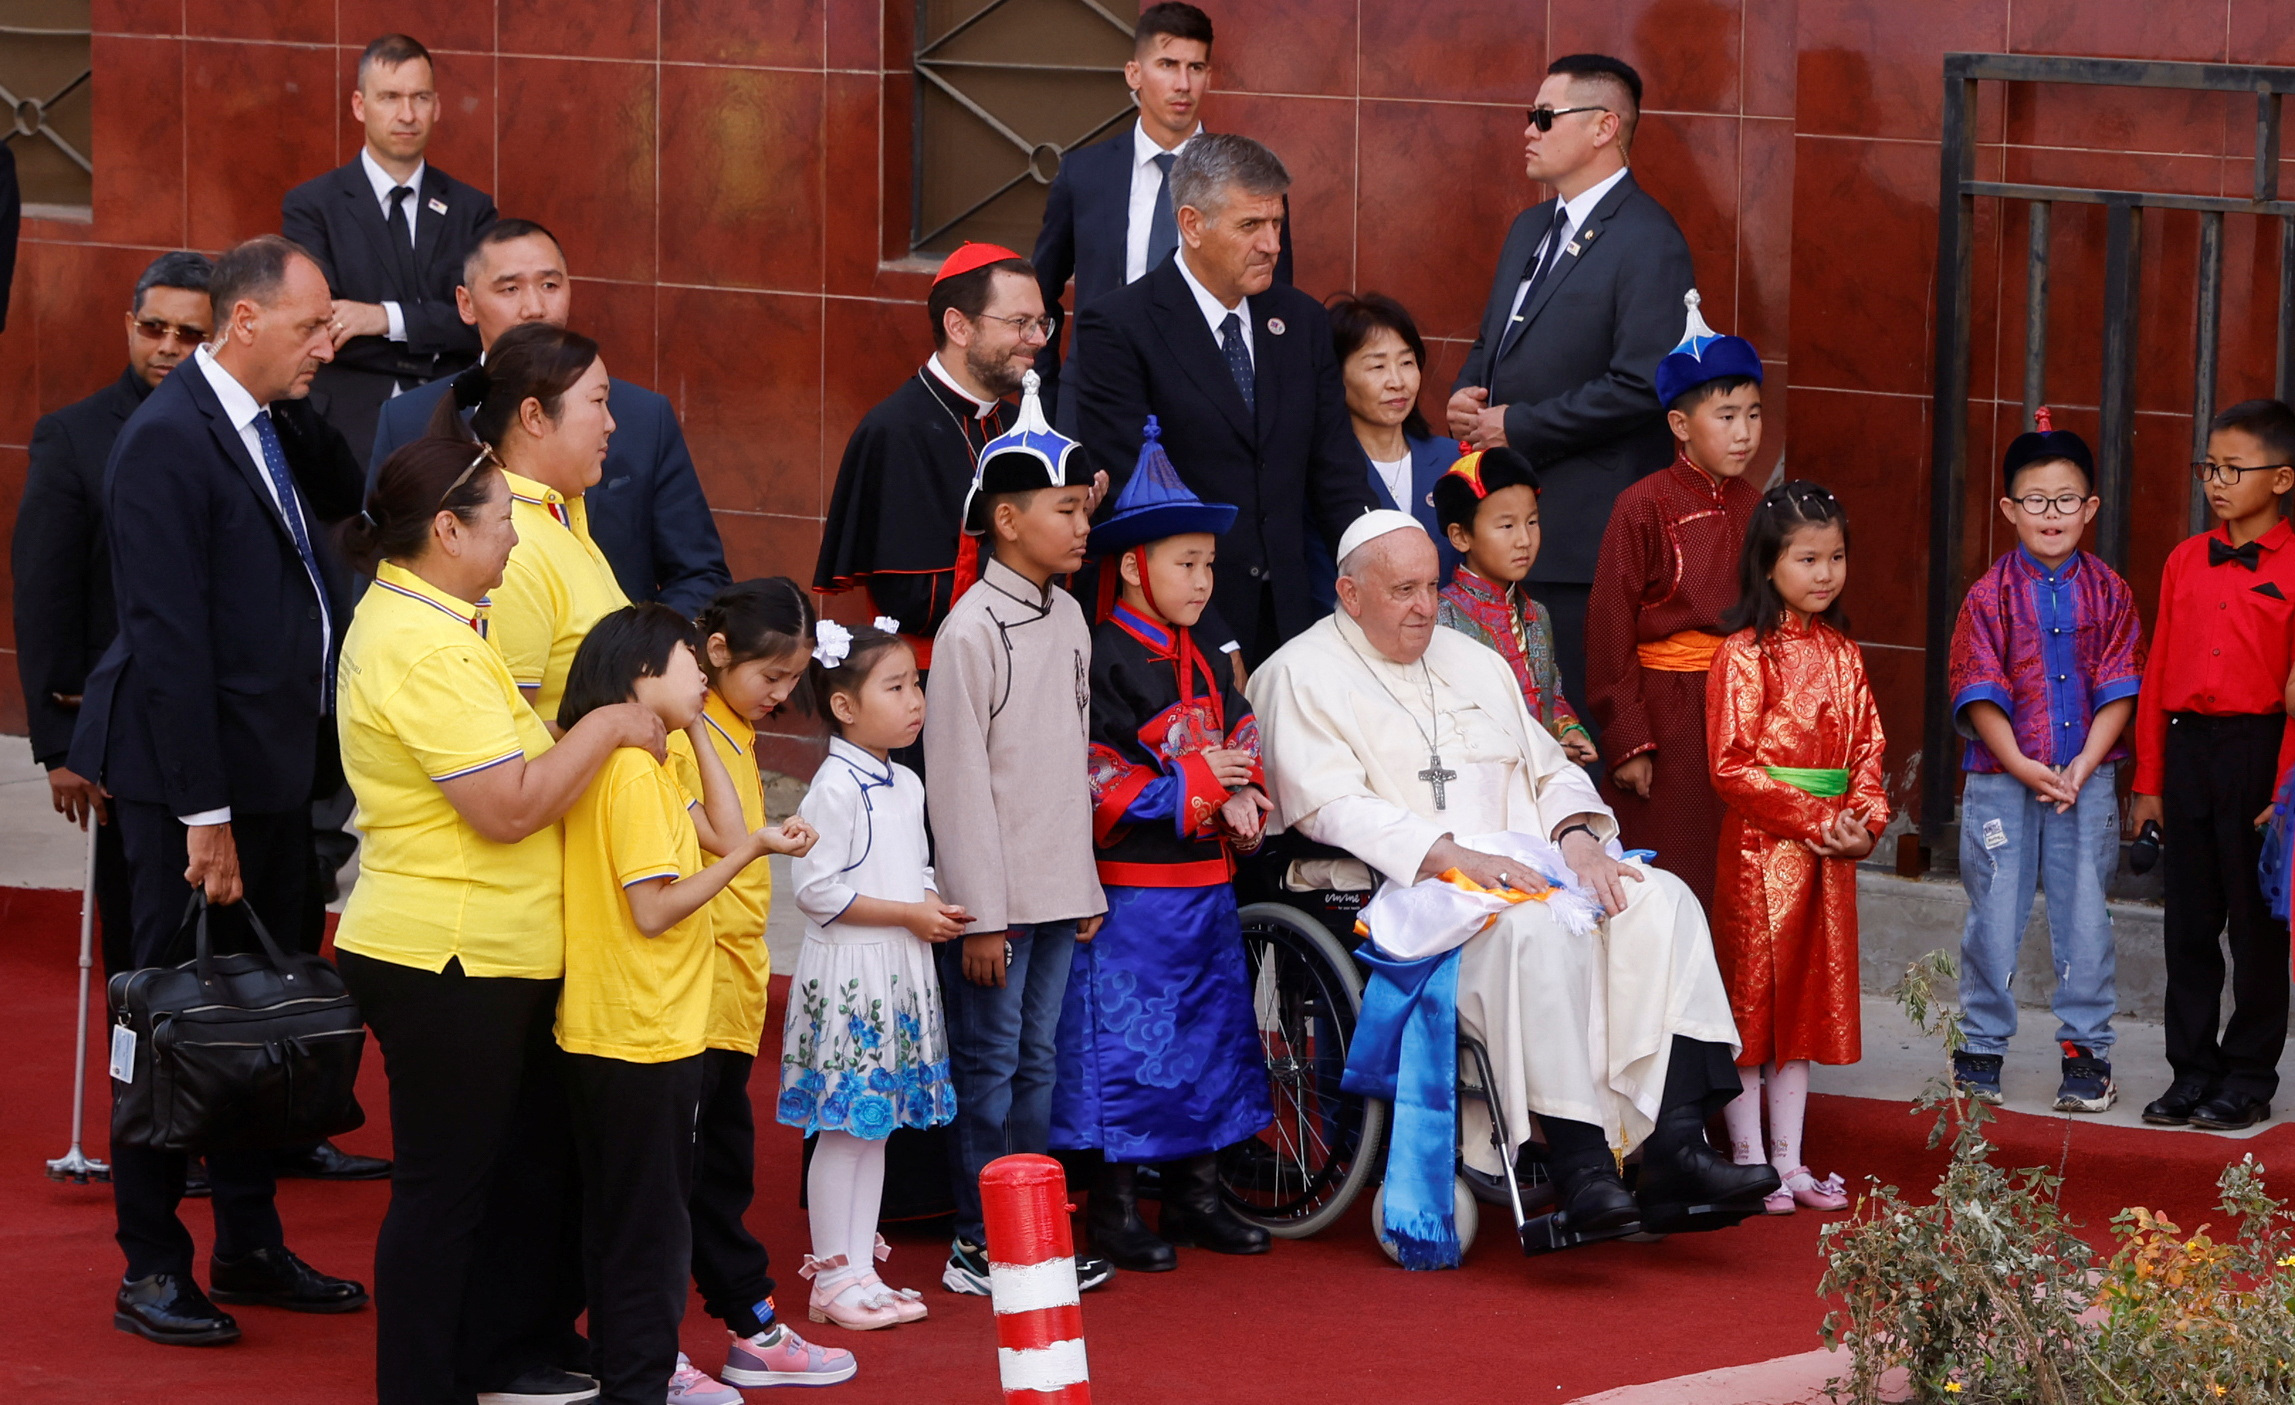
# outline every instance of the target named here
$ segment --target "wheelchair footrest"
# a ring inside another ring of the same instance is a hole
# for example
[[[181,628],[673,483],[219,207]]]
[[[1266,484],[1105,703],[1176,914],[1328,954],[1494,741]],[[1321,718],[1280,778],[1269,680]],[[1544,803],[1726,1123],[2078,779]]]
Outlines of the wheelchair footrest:
[[[1571,1248],[1620,1238],[1640,1232],[1643,1227],[1637,1223],[1589,1231],[1571,1229],[1564,1212],[1552,1212],[1527,1218],[1518,1229],[1524,1257],[1534,1257]]]
[[[1748,1218],[1765,1213],[1761,1197],[1747,1200],[1656,1207],[1646,1210],[1641,1228],[1654,1234],[1690,1233],[1730,1228]]]

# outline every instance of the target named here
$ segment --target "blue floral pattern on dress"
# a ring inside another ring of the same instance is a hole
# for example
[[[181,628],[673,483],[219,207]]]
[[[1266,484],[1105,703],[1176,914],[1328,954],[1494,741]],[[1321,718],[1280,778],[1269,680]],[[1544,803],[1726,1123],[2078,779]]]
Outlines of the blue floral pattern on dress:
[[[784,1035],[782,1091],[776,1103],[776,1121],[805,1131],[836,1130],[867,1139],[882,1139],[900,1126],[929,1127],[946,1123],[954,1117],[956,1101],[947,1058],[928,1059],[924,1030],[941,1026],[937,988],[921,989],[895,975],[884,999],[863,991],[860,979],[847,979],[832,991],[816,978],[793,990],[793,1010]]]

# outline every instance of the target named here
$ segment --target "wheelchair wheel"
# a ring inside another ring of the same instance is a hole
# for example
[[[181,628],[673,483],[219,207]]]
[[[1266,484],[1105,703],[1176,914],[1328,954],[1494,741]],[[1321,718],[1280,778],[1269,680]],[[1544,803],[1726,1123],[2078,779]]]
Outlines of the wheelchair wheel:
[[[1242,908],[1241,917],[1259,1032],[1267,1064],[1274,1121],[1259,1136],[1227,1149],[1221,1156],[1221,1177],[1228,1201],[1243,1215],[1283,1238],[1309,1237],[1340,1217],[1376,1173],[1387,1105],[1343,1092],[1340,1084],[1360,1005],[1360,978],[1346,949],[1317,921],[1285,903],[1259,903]]]
[[[1462,1256],[1470,1250],[1478,1232],[1480,1210],[1477,1194],[1463,1176],[1454,1180],[1454,1227]],[[1383,1215],[1386,1188],[1384,1184],[1374,1196],[1372,1214],[1374,1235],[1380,1247],[1391,1261],[1400,1263],[1399,1254],[1384,1228]]]

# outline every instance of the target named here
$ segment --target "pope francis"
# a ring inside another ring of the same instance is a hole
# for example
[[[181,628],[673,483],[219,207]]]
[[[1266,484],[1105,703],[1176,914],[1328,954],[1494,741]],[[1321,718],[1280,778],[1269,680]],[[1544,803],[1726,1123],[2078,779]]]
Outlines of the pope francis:
[[[1523,860],[1468,848],[1461,840],[1510,832],[1550,841],[1605,917],[1566,924],[1554,904],[1520,901],[1463,943],[1457,974],[1457,1026],[1488,1047],[1508,1125],[1523,1138],[1537,1113],[1567,1224],[1586,1234],[1636,1223],[1653,1233],[1719,1226],[1754,1211],[1779,1182],[1771,1166],[1735,1166],[1710,1149],[1703,1124],[1742,1089],[1733,1061],[1738,1041],[1704,916],[1692,894],[1673,874],[1615,857],[1615,820],[1586,775],[1530,717],[1508,665],[1486,646],[1436,624],[1438,559],[1434,543],[1411,515],[1383,510],[1358,517],[1340,543],[1339,610],[1288,643],[1250,675],[1247,690],[1260,724],[1275,827],[1351,852],[1390,884],[1429,884],[1453,869],[1489,889],[1541,890],[1545,883]],[[1625,1151],[1644,1152],[1637,1200],[1618,1173]],[[1497,1166],[1484,1138],[1465,1136],[1469,1157]]]

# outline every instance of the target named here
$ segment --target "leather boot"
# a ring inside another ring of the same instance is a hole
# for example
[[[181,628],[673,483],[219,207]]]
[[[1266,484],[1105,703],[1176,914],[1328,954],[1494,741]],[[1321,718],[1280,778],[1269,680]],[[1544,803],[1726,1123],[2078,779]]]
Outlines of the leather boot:
[[[1555,1168],[1556,1209],[1570,1233],[1592,1234],[1613,1230],[1626,1229],[1640,1222],[1643,1213],[1632,1192],[1627,1189],[1613,1164],[1577,1165]]]
[[[1777,1170],[1768,1164],[1738,1165],[1714,1151],[1707,1139],[1702,1106],[1691,1101],[1662,1111],[1644,1150],[1638,1193],[1644,1229],[1655,1234],[1724,1228],[1761,1211],[1764,1198],[1780,1187]]]
[[[1248,1255],[1268,1252],[1272,1238],[1267,1230],[1236,1215],[1223,1201],[1218,1175],[1218,1159],[1215,1152],[1163,1164],[1163,1208],[1159,1227],[1164,1240],[1174,1245],[1200,1247],[1224,1254]]]
[[[1152,1231],[1138,1215],[1134,1165],[1103,1160],[1092,1184],[1085,1219],[1092,1249],[1124,1271],[1161,1272],[1176,1268],[1176,1255],[1171,1245]]]

